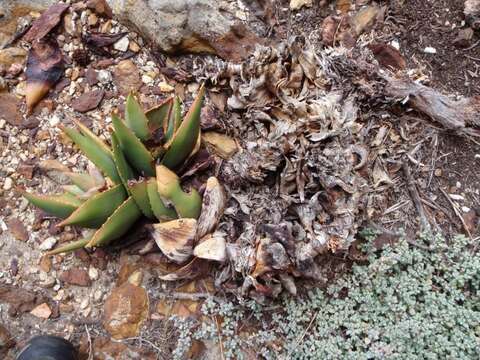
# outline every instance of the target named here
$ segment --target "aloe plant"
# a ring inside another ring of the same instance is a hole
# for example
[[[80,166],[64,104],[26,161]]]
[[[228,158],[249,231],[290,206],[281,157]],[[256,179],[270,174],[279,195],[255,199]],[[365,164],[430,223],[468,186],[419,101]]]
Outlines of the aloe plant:
[[[177,97],[168,99],[159,105],[145,112],[132,93],[127,97],[125,111],[125,121],[116,114],[112,114],[111,140],[109,144],[101,140],[83,124],[76,122],[76,128],[61,127],[64,132],[106,178],[102,182],[96,177],[87,173],[65,173],[74,184],[63,187],[65,193],[48,196],[24,193],[24,197],[31,203],[52,215],[64,219],[57,226],[73,225],[96,229],[92,236],[72,242],[49,252],[53,254],[72,251],[84,247],[88,248],[104,246],[126,234],[133,224],[143,216],[154,222],[163,222],[183,218],[196,219],[200,216],[202,198],[194,188],[187,193],[181,188],[179,177],[173,172],[198,150],[200,143],[200,116],[205,90],[203,85],[190,108],[182,120],[180,102]]]

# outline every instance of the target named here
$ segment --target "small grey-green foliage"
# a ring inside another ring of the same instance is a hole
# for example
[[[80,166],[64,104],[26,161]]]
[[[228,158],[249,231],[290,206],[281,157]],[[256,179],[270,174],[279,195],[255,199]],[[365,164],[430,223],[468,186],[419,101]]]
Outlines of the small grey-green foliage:
[[[197,323],[191,320],[176,320],[180,336],[175,356],[180,359],[191,339],[217,340],[220,332],[226,357],[242,359],[242,349],[250,348],[267,359],[417,359],[478,359],[480,355],[480,256],[472,254],[468,238],[460,236],[448,242],[441,238],[427,239],[430,243],[430,250],[414,247],[403,241],[383,250],[380,255],[370,250],[368,266],[355,265],[351,272],[330,286],[326,293],[320,290],[313,291],[305,298],[283,298],[280,308],[273,312],[250,301],[241,304],[219,303],[209,299],[204,305],[202,311],[207,316],[221,315],[223,320],[219,328],[212,323]],[[258,330],[248,336],[239,336],[239,331],[247,321],[255,323]]]

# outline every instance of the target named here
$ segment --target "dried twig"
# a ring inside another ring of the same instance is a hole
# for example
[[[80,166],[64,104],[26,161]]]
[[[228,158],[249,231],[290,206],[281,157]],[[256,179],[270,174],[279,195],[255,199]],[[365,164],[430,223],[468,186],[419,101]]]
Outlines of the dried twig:
[[[465,221],[461,214],[456,205],[445,191],[440,187],[439,188],[439,189],[453,208],[454,212],[460,220],[462,224],[464,229],[469,237],[472,238],[472,234],[471,234]]]
[[[411,197],[413,201],[419,215],[422,231],[430,231],[431,227],[424,210],[418,190],[415,184],[411,174],[410,169],[406,161],[404,161],[402,166],[407,182],[407,186]]]
[[[138,341],[141,343],[145,343],[147,344],[156,350],[158,354],[161,354],[165,351],[159,347],[152,342],[142,337],[129,337],[131,338],[127,338],[120,340],[118,340],[112,339],[112,341],[121,343],[129,341]]]
[[[161,293],[157,295],[161,298],[168,298],[182,300],[188,300],[197,301],[201,299],[211,298],[217,301],[222,301],[222,299],[218,297],[212,295],[208,293],[190,293],[174,292],[172,293]]]
[[[89,349],[88,352],[88,360],[93,360],[93,347],[91,338],[89,330],[87,325],[85,325],[85,328],[87,336]]]
[[[295,345],[293,348],[289,353],[286,358],[286,359],[290,359],[293,351],[300,345],[304,338],[306,334],[309,330],[317,317],[320,311],[319,309],[312,318],[309,324],[297,341],[296,340]]]

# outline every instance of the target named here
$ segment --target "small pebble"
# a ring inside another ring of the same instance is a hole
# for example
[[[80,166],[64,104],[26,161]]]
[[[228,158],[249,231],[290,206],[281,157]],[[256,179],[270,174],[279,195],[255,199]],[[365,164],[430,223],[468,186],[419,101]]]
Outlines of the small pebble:
[[[3,187],[4,190],[10,190],[13,186],[13,180],[11,178],[7,177],[5,180]]]
[[[114,49],[124,52],[128,50],[129,46],[129,40],[127,36],[124,36],[124,37],[117,41],[113,46]]]
[[[131,41],[129,45],[129,50],[136,53],[140,51],[140,47],[136,42],[132,41]]]
[[[94,267],[90,267],[88,271],[89,276],[91,280],[97,280],[99,276],[98,270]]]
[[[99,82],[104,83],[108,83],[112,81],[112,74],[107,70],[100,70],[99,72],[98,70],[97,78]]]
[[[145,84],[152,84],[154,80],[153,78],[147,75],[142,75],[142,82]]]
[[[463,201],[466,199],[462,196],[457,194],[449,194],[449,197],[453,200],[459,201]]]
[[[39,250],[45,251],[49,250],[53,248],[57,242],[57,239],[53,237],[49,237],[41,243],[38,248],[39,248]]]
[[[462,206],[461,208],[464,213],[467,213],[471,211],[471,210],[470,208],[466,206]]]
[[[425,47],[424,52],[424,53],[431,54],[436,54],[437,52],[437,50],[435,48],[431,47]]]
[[[86,309],[88,307],[89,303],[89,298],[87,297],[85,297],[80,304],[80,308],[82,309]]]
[[[60,122],[60,118],[55,114],[50,117],[49,118],[49,122],[52,127],[53,127],[57,126]]]
[[[158,86],[161,92],[170,92],[174,91],[174,87],[170,85],[165,82],[161,82]]]

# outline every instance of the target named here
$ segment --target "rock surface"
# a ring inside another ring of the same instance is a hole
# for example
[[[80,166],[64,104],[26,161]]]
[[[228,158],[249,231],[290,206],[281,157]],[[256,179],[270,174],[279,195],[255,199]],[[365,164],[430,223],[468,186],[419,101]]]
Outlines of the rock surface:
[[[72,285],[83,286],[89,286],[91,285],[91,281],[87,271],[83,269],[77,268],[72,268],[61,273],[60,277],[60,280],[64,282]]]
[[[129,277],[128,281],[118,287],[114,288],[105,303],[104,311],[104,327],[114,339],[122,339],[137,336],[142,325],[148,315],[149,303],[148,296],[144,288],[140,286],[141,280],[141,271],[136,271]]]
[[[108,3],[117,17],[126,24],[134,27],[147,39],[167,53],[212,53],[229,60],[238,61],[247,56],[253,49],[259,39],[253,32],[243,25],[237,23],[226,16],[220,11],[218,2],[206,0],[140,0],[136,1],[120,0],[108,0]]]

